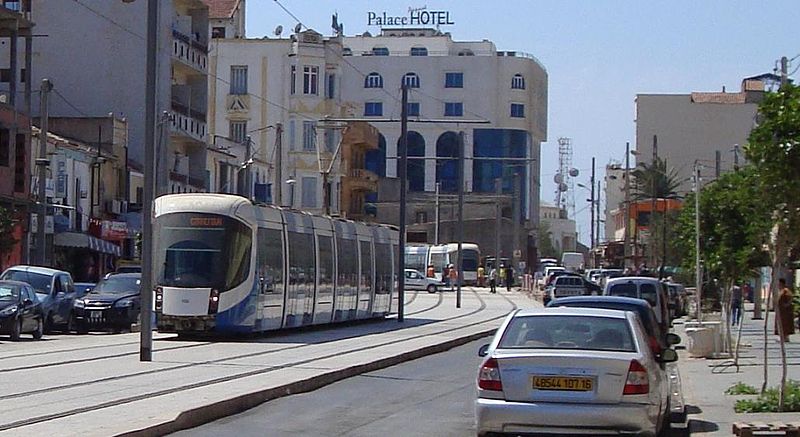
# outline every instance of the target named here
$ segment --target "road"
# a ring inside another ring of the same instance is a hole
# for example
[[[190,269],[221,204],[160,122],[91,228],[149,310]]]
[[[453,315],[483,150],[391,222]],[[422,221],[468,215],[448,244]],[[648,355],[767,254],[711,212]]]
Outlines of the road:
[[[477,355],[478,346],[489,342],[489,337],[441,353],[418,359],[378,371],[364,374],[338,382],[309,393],[295,395],[271,401],[243,413],[213,422],[203,426],[172,434],[176,437],[196,437],[225,435],[250,436],[341,436],[409,435],[454,436],[475,435],[473,403],[476,372],[481,360]]]

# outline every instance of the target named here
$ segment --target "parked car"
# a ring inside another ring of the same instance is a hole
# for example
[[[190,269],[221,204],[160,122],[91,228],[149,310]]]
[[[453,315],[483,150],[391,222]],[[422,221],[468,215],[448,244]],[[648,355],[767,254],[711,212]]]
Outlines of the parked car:
[[[655,436],[669,424],[670,398],[668,376],[661,363],[676,361],[677,355],[673,349],[665,349],[659,357],[654,354],[648,344],[646,333],[636,313],[624,311],[582,308],[545,308],[513,311],[505,320],[490,343],[481,347],[479,355],[485,358],[478,371],[476,409],[477,436],[499,433],[527,434],[538,433],[559,433],[567,435],[586,433],[637,433]]]
[[[661,326],[658,322],[652,306],[647,302],[641,299],[615,296],[575,296],[551,300],[546,307],[572,307],[609,309],[635,312],[639,317],[648,336],[648,342],[655,353],[660,354],[662,350],[680,343],[681,339],[678,335],[662,331]]]
[[[405,269],[405,289],[410,290],[426,290],[430,293],[435,293],[439,288],[444,286],[443,282],[431,277],[427,277],[415,269]]]
[[[667,282],[667,285],[670,302],[671,318],[680,317],[688,314],[688,303],[689,301],[686,289],[683,284]]]
[[[15,281],[0,281],[0,334],[8,334],[12,341],[19,341],[21,334],[30,333],[37,340],[41,339],[44,331],[44,314],[40,303],[32,287],[26,283]]]
[[[656,317],[664,332],[668,332],[671,322],[668,305],[668,295],[666,285],[657,279],[650,277],[621,277],[608,280],[605,287],[603,294],[609,296],[621,296],[642,299],[646,301],[653,307]]]
[[[81,299],[75,300],[73,312],[75,316],[74,324],[78,333],[84,333],[90,330],[105,330],[110,329],[114,331],[128,330],[139,318],[141,303],[141,273],[117,273],[108,275],[99,281],[95,288]]]
[[[579,276],[573,275],[562,275],[555,278],[551,284],[547,286],[544,296],[544,301],[545,305],[553,299],[568,296],[580,296],[589,294],[589,290],[586,286],[583,279]]]
[[[115,272],[116,273],[141,273],[142,269],[141,265],[127,264],[126,265],[122,265],[118,266]]]
[[[48,333],[55,329],[66,331],[72,331],[72,309],[76,294],[72,278],[69,272],[36,266],[18,265],[9,268],[0,276],[0,280],[13,280],[27,283],[34,289],[41,304],[45,316],[44,323],[44,332]]]
[[[97,285],[94,283],[82,282],[74,283],[76,295],[76,299],[81,298],[93,289]]]

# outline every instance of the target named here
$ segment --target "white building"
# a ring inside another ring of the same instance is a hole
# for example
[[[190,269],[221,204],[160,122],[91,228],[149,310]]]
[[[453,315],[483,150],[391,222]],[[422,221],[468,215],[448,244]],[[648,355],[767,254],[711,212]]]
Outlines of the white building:
[[[542,203],[539,210],[540,222],[549,230],[552,246],[557,252],[576,251],[577,245],[577,238],[576,223],[574,220],[567,217],[567,211],[547,203]]]
[[[611,163],[606,166],[605,175],[605,212],[604,231],[605,241],[620,241],[624,239],[624,224],[620,233],[618,230],[620,227],[615,221],[615,216],[614,212],[624,208],[625,194],[624,190],[625,186],[625,170],[624,166],[618,163]]]

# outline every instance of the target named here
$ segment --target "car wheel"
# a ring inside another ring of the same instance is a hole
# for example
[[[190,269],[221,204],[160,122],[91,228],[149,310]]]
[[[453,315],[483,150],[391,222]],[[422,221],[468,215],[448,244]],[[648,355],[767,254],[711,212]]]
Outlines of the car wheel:
[[[44,330],[44,324],[41,318],[37,320],[37,325],[36,329],[32,334],[32,335],[35,340],[39,340],[42,338]]]
[[[429,284],[427,287],[427,292],[430,293],[435,293],[437,290],[435,285],[433,284]]]
[[[12,327],[12,331],[11,332],[10,337],[12,341],[19,341],[20,339],[22,328],[22,319],[18,318],[14,323]]]

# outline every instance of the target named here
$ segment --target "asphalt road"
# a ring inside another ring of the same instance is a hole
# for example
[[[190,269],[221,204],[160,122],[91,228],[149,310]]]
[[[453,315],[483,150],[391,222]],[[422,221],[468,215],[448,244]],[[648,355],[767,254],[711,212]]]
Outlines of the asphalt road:
[[[476,372],[481,360],[477,355],[478,347],[490,341],[488,337],[443,353],[429,356],[375,372],[365,374],[327,386],[313,392],[295,395],[268,402],[243,413],[213,422],[203,426],[173,434],[178,437],[215,437],[220,435],[253,436],[361,436],[392,435],[417,436],[462,436],[475,434],[473,406]]]

